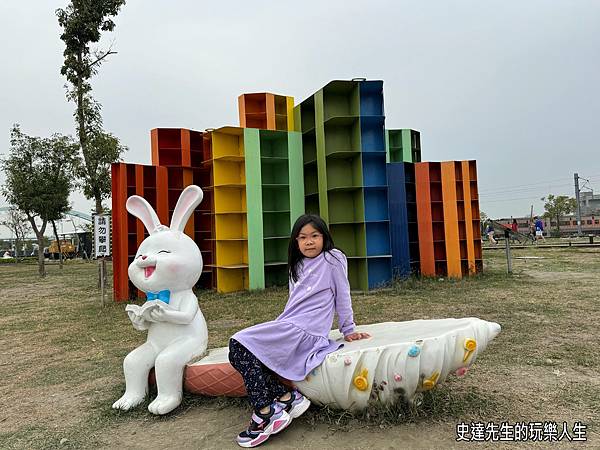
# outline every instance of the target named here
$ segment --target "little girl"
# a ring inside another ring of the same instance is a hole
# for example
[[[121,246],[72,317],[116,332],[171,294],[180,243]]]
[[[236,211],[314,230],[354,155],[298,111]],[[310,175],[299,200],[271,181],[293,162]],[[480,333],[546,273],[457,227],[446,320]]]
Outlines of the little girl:
[[[232,365],[243,377],[249,400],[254,409],[249,428],[238,435],[237,442],[241,447],[255,447],[282,430],[294,419],[304,413],[310,405],[310,401],[295,389],[290,390],[280,382],[277,376],[292,381],[304,380],[307,375],[322,363],[326,355],[344,346],[327,338],[337,312],[339,329],[347,342],[370,337],[367,333],[355,332],[347,271],[347,261],[345,255],[335,247],[330,233],[324,221],[317,215],[303,215],[294,223],[288,249],[289,298],[283,312],[276,320],[252,326],[237,333],[231,338],[229,346],[229,359]]]

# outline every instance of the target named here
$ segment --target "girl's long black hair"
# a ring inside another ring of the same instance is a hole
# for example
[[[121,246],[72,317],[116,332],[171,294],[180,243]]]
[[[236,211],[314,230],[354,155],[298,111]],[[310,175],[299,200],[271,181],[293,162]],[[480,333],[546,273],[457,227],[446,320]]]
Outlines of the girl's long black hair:
[[[298,279],[298,274],[301,263],[304,256],[300,251],[297,239],[301,230],[305,225],[310,224],[320,233],[323,235],[323,246],[322,251],[327,252],[336,248],[333,241],[331,234],[325,222],[320,216],[312,214],[304,214],[297,219],[292,229],[291,235],[288,248],[288,268],[289,276],[295,283]]]

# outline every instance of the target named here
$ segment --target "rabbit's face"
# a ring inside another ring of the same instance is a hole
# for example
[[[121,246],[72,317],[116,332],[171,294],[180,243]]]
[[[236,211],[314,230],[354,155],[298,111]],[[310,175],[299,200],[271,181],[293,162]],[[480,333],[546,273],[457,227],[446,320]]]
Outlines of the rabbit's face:
[[[166,229],[151,235],[144,240],[138,249],[135,259],[130,265],[128,271],[129,277],[136,287],[145,292],[157,292],[167,289],[173,292],[190,289],[195,285],[201,274],[203,266],[201,254],[195,242],[185,234],[179,231],[170,230]]]

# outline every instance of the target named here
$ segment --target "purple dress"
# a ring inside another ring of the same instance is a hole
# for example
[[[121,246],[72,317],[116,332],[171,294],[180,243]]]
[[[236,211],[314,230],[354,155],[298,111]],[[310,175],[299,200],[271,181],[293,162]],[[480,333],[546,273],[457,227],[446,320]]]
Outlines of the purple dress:
[[[298,280],[295,284],[290,279],[289,290],[289,299],[282,314],[274,321],[258,324],[240,331],[231,337],[243,345],[265,365],[283,378],[293,381],[304,380],[307,374],[320,365],[328,354],[340,348],[343,344],[329,340],[328,335],[333,324],[334,312],[338,314],[339,331],[345,335],[351,334],[355,328],[351,303],[350,288],[347,273],[347,259],[341,251],[335,249],[329,252],[324,252],[313,258],[304,258],[299,268]]]

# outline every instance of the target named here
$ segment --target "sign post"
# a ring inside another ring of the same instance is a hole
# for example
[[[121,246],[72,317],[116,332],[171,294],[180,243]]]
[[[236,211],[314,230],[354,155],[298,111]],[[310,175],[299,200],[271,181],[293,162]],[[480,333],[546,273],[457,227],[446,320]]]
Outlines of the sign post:
[[[102,308],[105,304],[105,289],[106,267],[106,262],[105,258],[110,255],[110,251],[111,247],[110,242],[110,216],[100,215],[94,215],[94,242],[95,240],[94,252],[99,264],[100,277],[101,299]]]

